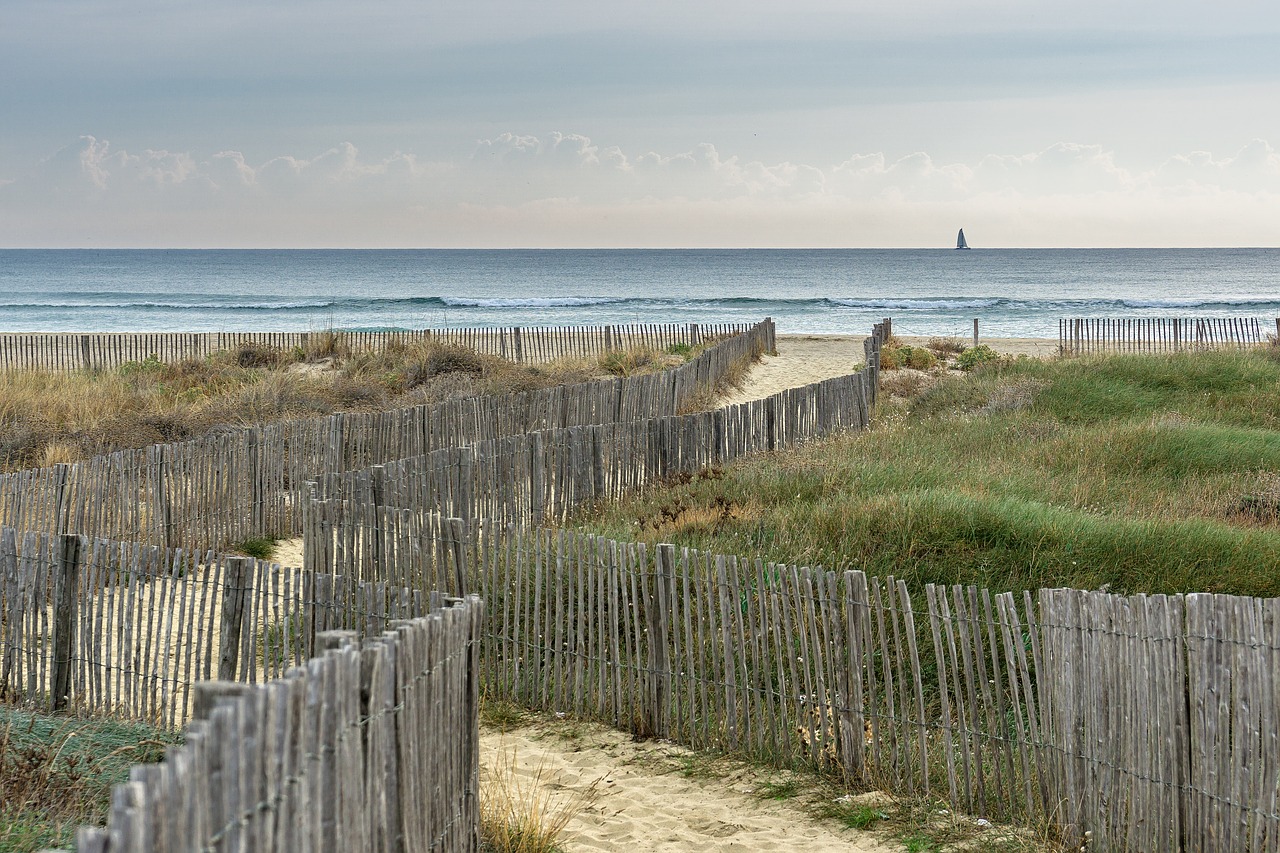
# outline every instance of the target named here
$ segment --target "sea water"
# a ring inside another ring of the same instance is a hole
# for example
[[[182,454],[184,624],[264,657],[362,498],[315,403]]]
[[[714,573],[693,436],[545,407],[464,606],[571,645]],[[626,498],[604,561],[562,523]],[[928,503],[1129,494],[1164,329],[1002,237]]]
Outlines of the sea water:
[[[0,250],[0,331],[195,331],[369,329],[691,322],[750,322],[771,315],[782,333],[864,333],[877,318],[891,315],[900,334],[969,335],[976,317],[985,337],[1055,337],[1060,317],[1261,317],[1269,329],[1280,314],[1280,249],[694,250]]]

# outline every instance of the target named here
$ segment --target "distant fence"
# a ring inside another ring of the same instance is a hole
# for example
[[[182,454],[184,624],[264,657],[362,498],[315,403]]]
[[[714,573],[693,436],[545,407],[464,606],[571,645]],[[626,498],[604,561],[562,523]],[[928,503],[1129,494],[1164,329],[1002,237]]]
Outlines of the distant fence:
[[[1270,332],[1268,324],[1256,318],[1093,318],[1059,320],[1059,352],[1066,356],[1096,353],[1135,352],[1169,352],[1202,349],[1249,346],[1265,343]],[[1276,333],[1280,337],[1280,318],[1276,318]]]
[[[128,782],[115,787],[106,829],[81,829],[76,849],[82,853],[209,850],[282,851],[433,851],[469,853],[478,849],[478,653],[483,604],[471,598],[370,638],[359,646],[334,638],[335,647],[276,680],[253,688],[210,690],[200,717],[187,727],[183,743],[158,764],[134,766]]]
[[[193,684],[210,679],[255,683],[280,676],[312,655],[317,635],[335,629],[355,630],[360,636],[378,635],[394,621],[423,615],[428,605],[426,589],[353,581],[329,571],[317,573],[247,558],[66,535],[58,536],[0,528],[0,698],[46,707],[112,715],[174,727],[191,714]]]
[[[744,333],[712,345],[684,364],[663,372],[504,395],[464,398],[410,408],[370,413],[346,413],[213,434],[205,438],[113,453],[76,463],[0,475],[0,523],[20,529],[85,533],[112,539],[183,547],[220,548],[252,536],[293,534],[299,530],[303,484],[309,479],[431,452],[541,430],[675,415],[707,395],[731,368],[774,347],[774,326],[768,319]]]
[[[169,363],[231,351],[246,343],[288,350],[308,351],[338,347],[354,352],[377,352],[392,346],[427,341],[461,345],[520,363],[543,363],[567,357],[593,357],[610,350],[642,347],[665,349],[674,345],[696,346],[712,338],[741,334],[751,328],[751,324],[633,324],[557,327],[457,328],[372,332],[330,330],[306,332],[122,333],[0,333],[0,371],[31,370],[63,371],[116,369],[127,363],[153,358]]]

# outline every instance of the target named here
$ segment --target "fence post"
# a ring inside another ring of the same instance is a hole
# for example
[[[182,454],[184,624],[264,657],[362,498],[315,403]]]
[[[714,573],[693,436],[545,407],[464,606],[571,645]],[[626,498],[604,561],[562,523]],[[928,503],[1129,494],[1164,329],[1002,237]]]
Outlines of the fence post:
[[[54,464],[55,509],[54,532],[59,535],[66,534],[70,526],[68,517],[70,513],[68,495],[68,484],[71,465],[64,463]]]
[[[1280,344],[1280,317],[1275,318],[1276,330],[1276,341],[1279,346]]]
[[[979,318],[973,318],[973,346],[976,348],[979,344]]]
[[[222,681],[234,681],[236,676],[249,574],[255,561],[246,557],[231,557],[225,559],[224,585],[222,599],[222,613],[218,678]]]
[[[447,524],[449,544],[454,564],[455,595],[460,598],[466,596],[469,591],[467,586],[468,576],[467,544],[468,540],[466,520],[459,518],[448,518]]]
[[[220,680],[195,682],[192,704],[192,717],[196,720],[208,720],[217,703],[220,699],[237,697],[245,694],[250,690],[250,686],[239,682]]]
[[[248,430],[246,434],[246,452],[250,485],[250,510],[251,536],[261,536],[266,534],[266,516],[265,497],[261,479],[261,468],[259,454],[259,426]]]
[[[648,691],[649,703],[647,725],[653,737],[666,737],[668,733],[668,706],[671,693],[670,689],[671,671],[668,655],[668,641],[670,614],[667,577],[675,563],[675,547],[671,544],[659,544],[654,553],[654,570],[651,582],[646,582],[645,599],[645,618],[649,643]]]
[[[344,630],[337,629],[319,632],[316,636],[315,648],[317,656],[326,651],[340,649],[350,645],[355,645],[358,641],[358,632],[351,630]]]
[[[59,711],[67,707],[71,684],[71,665],[75,636],[79,583],[79,568],[80,540],[78,536],[65,534],[58,537],[58,573],[55,578],[52,692],[51,700],[52,710]]]

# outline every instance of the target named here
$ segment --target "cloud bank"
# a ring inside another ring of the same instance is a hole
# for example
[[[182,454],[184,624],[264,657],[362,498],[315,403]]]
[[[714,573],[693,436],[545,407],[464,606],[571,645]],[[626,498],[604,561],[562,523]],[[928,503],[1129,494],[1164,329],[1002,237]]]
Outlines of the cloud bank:
[[[1023,154],[992,154],[967,162],[944,162],[923,151],[895,157],[882,152],[854,152],[834,163],[763,162],[737,156],[707,142],[682,151],[629,150],[570,132],[506,133],[480,140],[462,157],[426,160],[407,152],[369,158],[348,142],[308,156],[283,155],[255,161],[238,151],[125,150],[88,135],[17,174],[0,175],[0,237],[5,246],[251,247],[750,246],[945,246],[961,225],[977,246],[1210,246],[1277,245],[1280,210],[1280,153],[1264,140],[1251,140],[1232,152],[1173,152],[1154,168],[1132,169],[1114,150],[1068,141]]]

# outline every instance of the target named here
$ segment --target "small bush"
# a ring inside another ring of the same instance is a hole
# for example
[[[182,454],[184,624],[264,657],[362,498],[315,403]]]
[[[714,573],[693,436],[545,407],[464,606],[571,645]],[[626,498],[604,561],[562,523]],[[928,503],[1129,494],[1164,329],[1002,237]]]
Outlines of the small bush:
[[[237,544],[235,550],[244,555],[264,560],[270,559],[275,553],[276,540],[266,537],[251,537]]]
[[[958,338],[952,337],[933,337],[927,342],[926,347],[940,357],[945,357],[951,355],[957,355],[965,351],[966,347],[964,343]]]
[[[162,374],[166,372],[166,365],[153,353],[141,361],[127,361],[118,368],[120,375],[126,377],[133,377]]]
[[[955,366],[959,369],[965,371],[971,371],[978,367],[996,362],[1001,358],[989,345],[981,344],[977,346],[967,349],[956,358]]]
[[[818,810],[821,816],[838,821],[848,828],[860,830],[868,829],[881,820],[886,819],[886,814],[870,805],[860,802],[858,798],[846,795],[824,805]]]
[[[265,368],[276,367],[286,362],[286,355],[281,349],[250,340],[243,340],[231,353],[233,362],[243,368]]]
[[[882,370],[896,370],[902,368],[909,368],[919,370],[929,370],[937,364],[937,356],[927,348],[898,344],[892,341],[891,344],[882,348],[880,364]]]

